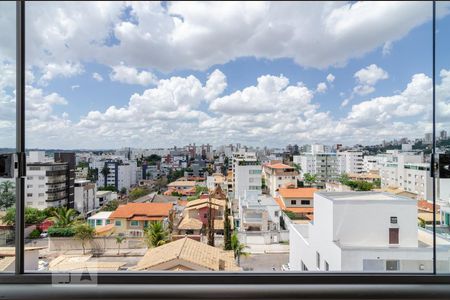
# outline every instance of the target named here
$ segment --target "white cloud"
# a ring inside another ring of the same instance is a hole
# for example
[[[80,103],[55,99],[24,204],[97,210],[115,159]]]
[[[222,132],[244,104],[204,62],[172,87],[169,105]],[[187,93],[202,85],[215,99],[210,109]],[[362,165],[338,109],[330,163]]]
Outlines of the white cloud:
[[[110,75],[110,80],[130,84],[136,84],[144,86],[157,83],[157,79],[155,75],[147,71],[143,71],[139,72],[136,68],[125,66],[122,61],[121,64],[112,67],[112,71]]]
[[[71,89],[74,90],[78,88],[80,88],[80,85],[73,85],[72,84]]]
[[[99,82],[102,82],[103,80],[103,78],[99,73],[95,72],[92,74],[92,78]]]
[[[335,76],[333,74],[329,73],[326,78],[329,83],[330,83],[334,82],[335,78]]]
[[[80,63],[65,62],[61,64],[55,63],[49,63],[44,66],[42,70],[43,74],[39,80],[39,84],[45,85],[51,80],[57,77],[64,77],[66,78],[81,74],[85,71],[83,67]]]
[[[386,56],[390,54],[392,49],[393,44],[391,43],[393,42],[388,41],[383,45],[382,52],[383,56]]]
[[[351,99],[347,98],[343,100],[341,104],[341,107],[344,107],[348,105],[350,101],[350,100]]]
[[[320,82],[317,86],[316,91],[319,93],[323,93],[327,90],[327,86],[325,82]]]
[[[354,76],[359,84],[353,89],[353,92],[360,95],[366,95],[374,92],[375,90],[374,86],[378,81],[383,80],[389,78],[389,76],[387,72],[373,63],[365,68],[361,69],[354,74]]]

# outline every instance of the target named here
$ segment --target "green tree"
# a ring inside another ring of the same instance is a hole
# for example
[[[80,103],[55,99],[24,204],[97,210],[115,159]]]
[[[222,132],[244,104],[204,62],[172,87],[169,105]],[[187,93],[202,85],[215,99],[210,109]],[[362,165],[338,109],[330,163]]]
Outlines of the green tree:
[[[98,191],[107,191],[116,192],[116,190],[115,186],[111,185],[108,185],[104,187],[100,187],[99,186]]]
[[[29,207],[26,207],[25,210],[24,214],[25,218],[25,223],[28,224],[38,224],[40,223],[47,218],[47,216],[44,211],[42,211],[38,209]],[[11,226],[15,224],[15,214],[16,210],[15,207],[10,207],[6,212],[5,216],[3,216],[2,221],[6,224]]]
[[[338,180],[341,184],[348,185],[349,180],[350,182],[348,175],[346,173],[342,173],[339,178]]]
[[[236,259],[238,267],[239,265],[240,267],[240,260],[241,256],[245,256],[244,257],[249,255],[249,253],[245,252],[244,249],[247,248],[244,244],[240,243],[236,232],[235,231],[231,237],[231,246],[234,253],[234,258]]]
[[[120,190],[120,194],[122,195],[126,195],[127,191],[128,190],[124,187]]]
[[[110,171],[107,165],[105,163],[105,165],[101,171],[102,176],[103,174],[104,180],[104,185],[106,188],[107,184],[107,177],[109,173],[110,175]]]
[[[83,251],[83,255],[85,255],[85,246],[86,242],[90,241],[94,238],[95,234],[95,229],[89,225],[85,223],[81,223],[74,226],[75,238],[81,241]]]
[[[119,235],[117,236],[116,237],[116,242],[118,246],[118,250],[117,255],[120,255],[120,249],[121,245],[125,240],[127,238],[123,237],[125,236]]]
[[[229,208],[227,207],[225,208],[224,217],[224,250],[232,250],[231,243],[231,223],[229,217]]]
[[[108,202],[104,205],[102,206],[101,211],[114,211],[118,208],[119,204],[119,201],[116,199]]]
[[[157,165],[157,163],[161,161],[161,156],[155,155],[157,154],[153,154],[147,157],[145,157],[145,162],[146,160],[149,165]]]
[[[5,181],[1,183],[0,184],[0,210],[5,210],[13,206],[14,206],[16,198],[15,196],[14,183],[10,181]]]
[[[139,187],[134,189],[129,192],[129,198],[130,200],[134,200],[144,196],[150,193],[150,191],[148,189]]]
[[[308,186],[312,186],[313,184],[317,182],[317,175],[308,173],[305,173],[303,177],[304,177],[305,184],[306,182]]]
[[[64,207],[59,207],[54,212],[53,210],[52,215],[49,219],[54,222],[54,226],[56,227],[63,228],[72,226],[77,215],[77,213],[75,209]]]
[[[164,227],[163,223],[160,221],[153,221],[155,222],[151,222],[145,231],[144,235],[144,239],[146,243],[149,248],[157,247],[165,244],[169,239],[169,233]]]
[[[98,179],[98,169],[96,168],[89,168],[88,166],[87,179],[90,180],[92,182],[96,182]]]
[[[301,170],[302,172],[302,169],[300,165],[295,163],[293,163],[293,166],[296,171],[300,173]]]

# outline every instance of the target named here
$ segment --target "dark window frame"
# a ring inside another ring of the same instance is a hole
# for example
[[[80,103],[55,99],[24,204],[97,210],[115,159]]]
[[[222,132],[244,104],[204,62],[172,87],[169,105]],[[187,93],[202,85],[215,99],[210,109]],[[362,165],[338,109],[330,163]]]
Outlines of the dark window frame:
[[[320,289],[317,285],[332,285],[346,284],[345,289],[333,288],[337,295],[348,295],[343,298],[353,298],[355,290],[366,295],[383,295],[393,291],[398,292],[398,288],[404,287],[402,294],[425,298],[450,296],[450,274],[436,274],[436,237],[434,233],[433,240],[433,272],[427,273],[399,273],[394,274],[348,273],[339,273],[333,274],[321,272],[314,273],[288,272],[271,273],[245,272],[236,273],[206,272],[187,272],[179,273],[153,272],[139,273],[125,272],[105,273],[97,274],[98,284],[95,288],[81,287],[90,293],[78,294],[83,290],[77,290],[67,299],[82,298],[100,298],[107,294],[115,297],[119,291],[127,294],[128,298],[132,298],[128,290],[123,291],[121,285],[134,284],[135,289],[155,291],[155,285],[191,285],[193,291],[201,295],[204,285],[220,285],[214,291],[219,291],[222,285],[233,284],[235,288],[224,287],[224,295],[233,294],[244,295],[250,295],[248,289],[246,293],[238,288],[243,285],[259,285],[258,289],[251,290],[252,295],[259,295],[263,298],[282,298],[288,295],[295,295],[297,299],[301,295],[324,295],[324,291]],[[44,293],[41,284],[52,285],[52,273],[24,272],[24,211],[26,167],[25,156],[25,1],[18,0],[16,4],[16,66],[17,70],[16,95],[16,152],[18,159],[18,176],[16,180],[16,254],[15,273],[0,273],[0,296],[15,295],[19,298],[27,293],[35,299],[44,299],[48,298],[48,293]],[[435,153],[436,122],[435,115],[435,61],[436,5],[433,1],[433,116],[433,153]],[[163,290],[147,296],[147,298],[172,295],[176,295],[176,289],[163,287]],[[14,284],[37,284],[26,288],[19,288]],[[61,288],[57,293],[67,295],[71,293]],[[285,291],[284,285],[290,285],[289,291],[282,293],[278,287]],[[311,290],[306,290],[302,287],[311,285],[316,286]],[[431,171],[433,175],[435,166],[432,162]],[[410,289],[410,285],[417,285],[417,289]],[[433,214],[433,227],[435,227],[435,214]],[[378,285],[383,285],[382,294]],[[433,206],[435,209],[435,197],[433,197]],[[435,185],[433,185],[433,194],[435,195]],[[138,289],[135,284],[142,284]],[[178,297],[185,296],[179,292]]]

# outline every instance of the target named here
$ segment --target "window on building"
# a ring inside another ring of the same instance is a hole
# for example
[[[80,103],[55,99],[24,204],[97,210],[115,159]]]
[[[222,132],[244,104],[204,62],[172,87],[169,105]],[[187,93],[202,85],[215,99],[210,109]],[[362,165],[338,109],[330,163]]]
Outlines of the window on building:
[[[319,269],[320,269],[321,262],[320,253],[318,252],[316,252],[316,268]]]
[[[103,223],[101,219],[97,219],[96,222],[96,226],[101,226]]]
[[[398,260],[386,260],[386,271],[399,271],[400,269],[400,261]]]
[[[115,226],[122,226],[121,220],[116,220],[115,222]]]
[[[131,220],[130,225],[134,227],[140,226],[139,225],[139,221],[133,220]]]
[[[390,219],[390,223],[393,224],[397,224],[397,220],[398,222],[397,217],[391,216]]]
[[[398,244],[399,244],[399,228],[389,228],[389,244],[393,245]]]
[[[298,203],[296,202],[298,201],[294,200],[289,201],[291,202],[291,205],[295,205]]]
[[[33,193],[27,193],[27,197],[32,197],[33,195]]]
[[[310,205],[310,200],[301,200],[301,205]]]

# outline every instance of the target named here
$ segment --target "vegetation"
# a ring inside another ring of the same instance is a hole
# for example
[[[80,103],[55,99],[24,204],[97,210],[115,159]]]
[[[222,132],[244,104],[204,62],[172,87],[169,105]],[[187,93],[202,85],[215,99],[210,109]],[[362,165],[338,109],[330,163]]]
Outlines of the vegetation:
[[[110,185],[106,185],[108,186],[100,187],[99,186],[98,191],[108,191],[115,192],[117,191],[115,187],[116,186]]]
[[[424,219],[420,218],[418,218],[418,226],[422,228],[425,228],[426,227],[426,223]]]
[[[357,180],[357,181],[350,180],[347,174],[342,174],[339,179],[339,182],[345,185],[350,187],[352,190],[361,191],[369,191],[373,189],[374,188],[374,184],[370,182],[365,181],[361,181]]]
[[[126,195],[127,194],[127,190],[124,186],[120,191],[121,196],[122,195]]]
[[[74,228],[75,238],[81,241],[83,251],[83,255],[85,255],[85,246],[86,242],[90,241],[94,238],[95,234],[95,229],[88,224],[86,223],[81,223],[74,226]]]
[[[120,235],[118,236],[116,236],[116,242],[118,246],[118,250],[117,255],[120,255],[120,248],[121,244],[125,241],[126,238],[124,236]]]
[[[308,186],[312,186],[313,184],[317,182],[317,175],[313,174],[315,175],[309,173],[305,173],[303,177],[304,177],[304,181]]]
[[[75,232],[73,228],[71,227],[63,228],[57,227],[51,226],[53,227],[48,228],[48,235],[51,237],[73,237],[75,234]]]
[[[243,250],[248,247],[241,243],[240,242],[236,233],[235,231],[231,237],[231,246],[234,253],[234,258],[236,259],[238,267],[239,265],[240,267],[240,260],[241,256],[247,257],[249,254]]]
[[[64,207],[59,207],[52,212],[52,216],[49,219],[54,222],[54,227],[63,228],[69,227],[73,225],[74,224],[77,213],[75,209]]]
[[[77,166],[77,168],[83,168],[81,169],[88,168],[89,168],[89,164],[88,162],[80,161]]]
[[[301,166],[299,164],[293,163],[293,166],[296,171],[299,172],[302,170]]]
[[[98,169],[96,168],[89,168],[88,166],[87,179],[90,180],[92,182],[96,182],[98,179]]]
[[[149,156],[144,158],[144,159],[148,164],[149,165],[157,165],[161,160],[161,156],[155,155],[157,154],[153,154]]]
[[[5,181],[1,183],[0,184],[0,210],[5,210],[13,206],[14,206],[16,198],[15,195],[15,187],[13,182],[9,181]]]
[[[168,183],[175,181],[181,177],[183,177],[185,171],[187,171],[189,170],[184,168],[180,170],[174,170],[176,171],[170,170],[168,175],[167,176]]]
[[[134,200],[149,194],[150,192],[147,188],[137,187],[129,192],[129,198],[130,200]]]
[[[102,206],[101,211],[114,211],[118,208],[119,204],[119,201],[116,199],[110,201],[104,205]]]
[[[171,194],[171,196],[179,197],[184,196],[182,194],[176,191],[173,191]],[[195,198],[194,196],[190,196],[190,197],[194,197]]]
[[[48,216],[45,210],[40,210],[35,208],[27,207],[26,206],[24,216],[25,214],[25,224],[30,225],[38,224],[45,220]],[[2,219],[2,221],[6,224],[11,226],[15,224],[15,215],[16,211],[15,207],[12,207],[7,210],[5,215]]]
[[[103,174],[104,180],[104,185],[106,188],[107,184],[107,177],[109,173],[110,175],[110,171],[107,165],[105,163],[105,165],[101,171],[102,176]]]
[[[148,247],[151,248],[157,247],[163,245],[168,242],[169,238],[169,233],[164,227],[163,223],[160,221],[153,221],[155,222],[151,222],[145,231],[144,235],[144,239]]]
[[[165,177],[161,177],[159,178],[154,182],[154,186],[157,191],[160,192],[162,188],[164,188],[168,183],[168,179]]]
[[[34,229],[29,235],[28,237],[31,239],[35,239],[40,237],[41,231],[37,229]]]
[[[229,209],[228,206],[225,210],[224,215],[224,250],[232,250],[231,241],[231,223],[229,217]]]

